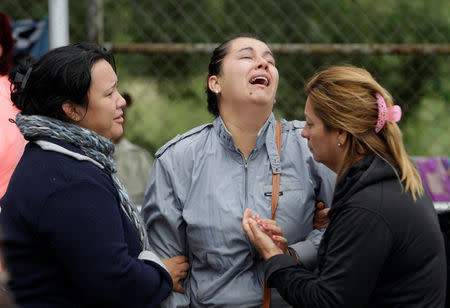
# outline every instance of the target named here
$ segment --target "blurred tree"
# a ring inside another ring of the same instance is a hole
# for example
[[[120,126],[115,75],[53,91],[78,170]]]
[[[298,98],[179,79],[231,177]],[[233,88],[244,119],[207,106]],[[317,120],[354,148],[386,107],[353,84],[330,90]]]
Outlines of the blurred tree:
[[[450,10],[450,0],[425,1],[421,0],[303,0],[261,0],[257,1],[219,0],[104,0],[104,29],[105,41],[112,43],[218,43],[239,33],[251,33],[270,43],[387,43],[413,44],[434,43],[448,43],[450,30],[448,14]],[[331,65],[350,64],[366,68],[393,95],[395,102],[401,105],[407,118],[417,108],[425,96],[433,102],[443,100],[446,104],[450,98],[448,87],[449,55],[389,55],[349,54],[345,55],[277,54],[277,66],[280,72],[280,81],[275,108],[278,115],[291,119],[298,118],[302,119],[304,102],[303,85],[316,71]],[[119,75],[122,81],[146,78],[152,81],[152,89],[158,92],[158,98],[167,106],[183,110],[182,102],[192,110],[205,109],[204,80],[210,55],[186,52],[174,54],[116,54],[116,61]],[[45,18],[47,10],[47,1],[17,0],[3,0],[0,8],[15,19],[28,18]],[[70,33],[72,42],[87,40],[88,27],[87,12],[89,0],[81,1],[70,1]],[[147,140],[146,146],[156,148],[162,144],[154,143]],[[179,121],[188,125],[188,121]]]

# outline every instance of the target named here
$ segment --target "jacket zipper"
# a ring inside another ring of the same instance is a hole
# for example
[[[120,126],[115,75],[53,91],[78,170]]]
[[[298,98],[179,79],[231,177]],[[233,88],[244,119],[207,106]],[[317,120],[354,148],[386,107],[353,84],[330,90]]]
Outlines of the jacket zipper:
[[[244,184],[245,200],[245,204],[244,209],[248,207],[248,158],[247,160],[244,156],[244,172],[245,180]]]

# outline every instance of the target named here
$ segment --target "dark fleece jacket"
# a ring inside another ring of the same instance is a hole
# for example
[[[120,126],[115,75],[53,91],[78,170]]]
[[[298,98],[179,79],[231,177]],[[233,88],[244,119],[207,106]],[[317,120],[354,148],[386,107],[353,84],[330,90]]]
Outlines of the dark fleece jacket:
[[[446,266],[444,246],[437,218],[431,199],[426,195],[415,202],[410,193],[404,191],[393,170],[387,163],[378,157],[371,155],[357,162],[344,173],[336,187],[332,208],[329,213],[330,221],[319,248],[317,272],[308,271],[292,257],[285,255],[277,255],[268,260],[265,267],[266,275],[270,287],[276,287],[285,300],[296,307],[347,307],[445,307]]]

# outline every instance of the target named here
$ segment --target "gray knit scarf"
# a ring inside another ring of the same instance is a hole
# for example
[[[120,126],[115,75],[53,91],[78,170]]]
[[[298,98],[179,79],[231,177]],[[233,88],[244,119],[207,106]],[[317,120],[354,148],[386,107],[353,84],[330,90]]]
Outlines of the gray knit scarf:
[[[48,137],[63,141],[73,145],[82,150],[88,158],[94,160],[96,165],[102,167],[111,177],[120,197],[121,206],[136,228],[139,234],[141,241],[143,250],[149,250],[148,236],[140,215],[136,206],[129,197],[125,188],[114,174],[117,170],[116,165],[111,155],[114,151],[115,147],[111,141],[104,137],[90,130],[63,121],[48,117],[35,115],[29,116],[19,113],[16,118],[16,123],[26,140],[34,141],[44,137]]]

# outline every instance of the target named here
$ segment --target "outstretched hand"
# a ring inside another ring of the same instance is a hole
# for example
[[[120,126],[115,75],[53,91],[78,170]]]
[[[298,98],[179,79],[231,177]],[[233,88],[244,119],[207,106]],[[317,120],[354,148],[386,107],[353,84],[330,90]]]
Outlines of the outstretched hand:
[[[173,290],[180,293],[185,293],[184,288],[179,284],[179,280],[187,277],[187,272],[189,268],[188,259],[184,255],[180,255],[175,257],[160,260],[164,263],[164,264],[169,272],[173,282]]]
[[[263,257],[265,261],[266,260],[275,255],[279,254],[283,254],[283,250],[279,247],[269,235],[264,232],[252,216],[252,212],[250,209],[246,209],[243,216],[242,221],[242,226],[244,231],[249,238],[251,242]],[[274,235],[278,238],[280,236]]]
[[[287,248],[287,239],[283,236],[283,232],[276,221],[272,219],[263,219],[258,215],[254,215],[252,218],[257,224],[260,230],[270,237],[275,244],[277,246],[282,250],[284,254],[289,254]],[[245,212],[244,215],[245,217]]]

